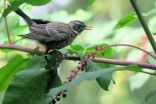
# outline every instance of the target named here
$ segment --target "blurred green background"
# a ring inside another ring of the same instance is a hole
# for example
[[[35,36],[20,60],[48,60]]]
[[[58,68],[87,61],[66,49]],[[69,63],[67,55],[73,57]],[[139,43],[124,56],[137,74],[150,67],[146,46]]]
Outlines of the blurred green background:
[[[113,44],[121,43],[128,44],[133,44],[141,47],[149,51],[153,51],[151,47],[139,22],[139,21],[118,30],[112,30],[120,18],[126,15],[130,11],[134,11],[130,4],[129,0],[96,0],[92,5],[88,5],[87,0],[54,0],[48,4],[44,6],[33,6],[26,4],[22,5],[21,7],[27,14],[33,18],[47,19],[53,21],[59,21],[67,23],[72,20],[82,20],[88,25],[94,28],[90,31],[84,31],[81,35],[77,37],[73,44],[80,44],[84,45],[91,44],[98,44],[102,43]],[[114,72],[113,77],[117,84],[111,84],[110,91],[105,91],[101,89],[95,81],[85,81],[76,88],[69,90],[66,98],[61,100],[58,104],[156,104],[153,96],[148,102],[144,101],[147,94],[152,91],[156,89],[155,78],[146,74],[123,71],[124,72]],[[13,12],[7,17],[8,21],[10,34],[13,42],[21,38],[16,35],[27,33],[28,29],[23,20]],[[134,61],[138,61],[142,62],[146,61],[145,55],[141,52],[137,50],[125,47],[114,47],[113,50],[113,58],[118,59],[122,59]],[[70,71],[76,67],[77,63],[72,61],[68,61],[64,60],[59,69],[59,74],[63,80],[69,75]],[[17,54],[23,55],[25,57],[31,57],[27,53],[5,50],[0,50],[0,67],[4,66],[9,58]],[[146,13],[156,8],[156,0],[137,0],[139,7],[142,12]],[[152,33],[156,32],[156,13],[145,18]],[[7,43],[7,40],[4,23],[2,21],[0,28],[0,44]],[[16,44],[32,48],[36,46],[36,42],[29,40],[21,40],[16,42]],[[1,9],[2,7],[2,1],[1,3]]]

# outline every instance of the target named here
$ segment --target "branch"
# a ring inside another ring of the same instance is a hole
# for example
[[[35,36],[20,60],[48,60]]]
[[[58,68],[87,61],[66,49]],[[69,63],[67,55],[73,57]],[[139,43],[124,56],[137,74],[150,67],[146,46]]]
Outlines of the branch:
[[[33,54],[42,55],[45,53],[40,51],[35,51],[35,49],[26,48],[24,47],[11,44],[7,45],[0,45],[0,49],[10,49],[20,51],[29,53]]]
[[[93,61],[101,63],[105,63],[117,65],[121,65],[125,66],[134,64],[137,65],[142,68],[146,68],[154,70],[156,70],[156,64],[149,64],[137,62],[132,61],[120,60],[110,59],[98,58],[94,58]],[[42,55],[45,53],[40,51],[35,51],[35,49],[31,49],[19,46],[18,46],[11,44],[9,45],[0,45],[0,49],[9,49],[16,50],[29,53],[33,54]],[[64,59],[71,60],[73,60],[80,61],[80,57],[76,56],[64,56]]]
[[[126,46],[130,47],[135,48],[142,51],[150,56],[154,59],[156,60],[156,57],[152,54],[144,49],[138,47],[133,45],[125,44],[116,44],[112,45],[104,46],[101,48],[107,48],[119,46]]]
[[[144,30],[145,31],[148,38],[150,42],[155,53],[156,53],[156,44],[154,39],[145,21],[137,6],[136,1],[137,0],[130,0],[131,3],[139,19]]]
[[[156,70],[156,64],[149,64],[138,62],[131,61],[121,60],[110,59],[100,58],[94,58],[93,60],[94,62],[105,63],[117,65],[121,65],[126,66],[135,64],[133,65],[137,65],[142,68],[146,68]],[[76,56],[65,56],[64,59],[71,60],[73,60],[80,61],[80,57]]]
[[[13,43],[11,41],[9,30],[8,26],[7,17],[4,17],[4,20],[6,32],[8,39],[9,44]],[[4,5],[3,3],[4,9],[5,11],[6,5],[6,0],[4,0]]]

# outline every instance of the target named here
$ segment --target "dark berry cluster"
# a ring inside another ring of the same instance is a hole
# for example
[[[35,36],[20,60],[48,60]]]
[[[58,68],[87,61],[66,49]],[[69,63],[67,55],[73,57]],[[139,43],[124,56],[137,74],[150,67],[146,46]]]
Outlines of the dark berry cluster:
[[[76,69],[71,71],[71,73],[69,77],[67,77],[67,81],[62,82],[65,84],[72,81],[79,73],[80,71],[84,71],[84,69],[86,65],[89,60],[94,59],[95,55],[96,57],[96,52],[99,51],[100,51],[102,55],[104,52],[103,53],[103,48],[106,48],[104,47],[96,47],[94,51],[90,54],[85,57],[82,61],[77,64],[79,64]],[[57,101],[61,101],[60,100],[61,97],[65,98],[66,96],[66,90],[62,91],[57,95],[56,96],[50,103],[51,104],[56,104]]]
[[[66,96],[66,92],[68,91],[65,90],[63,91],[62,91],[59,93],[57,95],[49,104],[56,104],[57,101],[60,101],[61,96],[63,98],[67,97]]]

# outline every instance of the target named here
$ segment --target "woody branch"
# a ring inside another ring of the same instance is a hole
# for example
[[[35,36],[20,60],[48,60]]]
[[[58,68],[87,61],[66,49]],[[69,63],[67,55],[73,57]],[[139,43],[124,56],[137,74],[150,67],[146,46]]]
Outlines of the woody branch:
[[[95,57],[93,60],[95,62],[104,63],[118,65],[128,66],[129,65],[135,65],[133,64],[137,65],[142,68],[146,68],[154,70],[156,70],[156,64],[149,64],[138,62],[131,61],[121,60],[112,59],[98,58]],[[10,49],[20,51],[29,53],[38,55],[42,55],[45,53],[41,51],[37,52],[36,53],[35,49],[32,49],[24,47],[11,44],[7,45],[0,45],[0,49]],[[69,60],[73,60],[80,61],[80,57],[76,56],[71,56],[67,55],[69,56],[64,56],[64,59]]]

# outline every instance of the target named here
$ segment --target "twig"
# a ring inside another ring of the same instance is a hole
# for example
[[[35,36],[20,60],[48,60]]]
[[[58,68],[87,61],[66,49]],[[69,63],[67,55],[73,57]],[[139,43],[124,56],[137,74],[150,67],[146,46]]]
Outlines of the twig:
[[[137,62],[132,61],[120,60],[110,59],[98,58],[94,58],[93,61],[101,63],[105,63],[117,65],[124,65],[122,66],[133,65],[133,64],[137,65],[142,68],[146,68],[154,70],[156,70],[156,64],[149,64]],[[29,53],[33,54],[42,55],[45,53],[41,51],[36,51],[33,49],[26,48],[21,46],[18,46],[11,44],[9,45],[0,45],[0,49],[11,49],[20,51]],[[73,60],[80,61],[80,57],[76,56],[64,56],[64,59],[71,60]]]
[[[9,44],[13,43],[11,41],[9,30],[8,26],[7,17],[4,17],[4,20],[6,32],[8,39]],[[4,0],[4,5],[3,3],[4,7],[4,11],[6,7],[6,0]]]
[[[152,54],[144,49],[138,47],[133,45],[125,44],[116,44],[112,45],[105,46],[102,48],[107,48],[117,46],[126,46],[130,47],[135,48],[142,51],[150,56],[154,59],[156,60],[156,57]]]
[[[131,61],[121,60],[110,59],[100,58],[94,58],[93,61],[101,63],[105,63],[117,65],[121,65],[125,66],[132,65],[137,65],[142,68],[146,68],[156,70],[156,64],[149,64],[138,62]],[[78,56],[65,56],[64,59],[71,60],[73,60],[80,61],[80,57]]]
[[[35,49],[26,48],[21,46],[19,46],[12,44],[8,44],[10,45],[0,45],[0,49],[9,49],[16,50],[29,53],[33,54],[42,55],[45,53],[40,51],[39,52],[37,51],[35,51]]]
[[[136,1],[137,0],[130,0],[131,3],[139,19],[139,21],[140,21],[143,28],[146,33],[147,36],[150,42],[155,53],[156,53],[156,44],[153,37],[152,36],[152,35],[144,19],[137,6]]]

